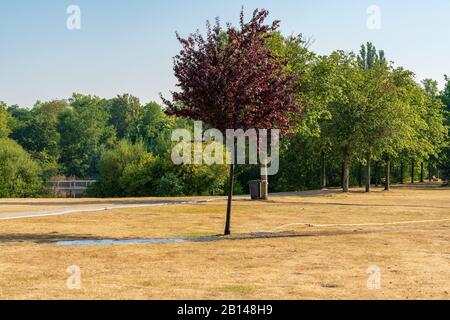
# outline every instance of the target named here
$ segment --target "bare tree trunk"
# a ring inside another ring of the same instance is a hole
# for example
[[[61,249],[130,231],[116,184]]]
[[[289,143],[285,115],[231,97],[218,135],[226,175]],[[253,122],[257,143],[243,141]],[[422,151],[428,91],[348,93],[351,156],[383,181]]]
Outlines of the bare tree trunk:
[[[378,165],[379,165],[377,177],[379,187],[380,186],[384,185],[383,184],[382,180],[383,170],[383,163],[380,161]]]
[[[380,163],[378,160],[376,163],[375,170],[376,168],[375,179],[375,186],[378,187],[381,183],[381,172]]]
[[[371,154],[369,153],[367,153],[366,159],[367,163],[366,168],[366,191],[368,194],[371,190]]]
[[[401,162],[400,171],[400,184],[404,184],[404,173],[405,167],[404,162]]]
[[[421,171],[420,182],[423,183],[424,183],[424,164],[425,163],[421,162]]]
[[[234,185],[235,165],[236,164],[231,164],[230,171],[228,197],[227,207],[226,224],[224,234],[226,236],[231,234],[231,214],[232,202]]]
[[[225,228],[224,235],[227,236],[231,234],[231,217],[232,205],[234,186],[235,173],[236,151],[236,142],[234,142],[233,147],[231,154],[232,159],[231,160],[230,171],[229,180],[229,184],[228,197],[227,206],[226,223]]]
[[[431,158],[428,162],[428,174],[429,182],[431,183],[433,179],[432,173],[432,169]]]
[[[391,181],[390,182],[391,170],[391,159],[389,155],[388,155],[386,159],[386,171],[385,176],[386,174],[385,180],[386,178],[385,187],[385,191],[390,191]]]
[[[325,154],[322,150],[321,157],[321,165],[320,182],[320,186],[323,190],[324,187],[325,189],[327,185],[326,170],[326,165]]]
[[[358,184],[361,189],[363,186],[363,167],[361,163],[359,164],[358,173]]]
[[[411,184],[414,184],[415,180],[415,162],[416,161],[412,160],[411,165]]]
[[[343,173],[342,184],[344,194],[349,192],[349,188],[350,164],[349,155],[347,154],[344,155],[343,169]]]

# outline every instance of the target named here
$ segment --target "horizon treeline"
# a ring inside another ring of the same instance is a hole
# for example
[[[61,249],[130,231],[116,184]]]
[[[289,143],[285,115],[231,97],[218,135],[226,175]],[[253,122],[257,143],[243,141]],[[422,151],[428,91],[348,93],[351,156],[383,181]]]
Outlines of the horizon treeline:
[[[378,51],[370,42],[362,46],[359,54],[337,51],[327,55],[319,55],[309,50],[308,44],[301,36],[287,37],[275,32],[266,40],[276,59],[287,59],[286,73],[298,75],[299,89],[298,96],[305,108],[297,115],[301,120],[294,133],[281,139],[280,170],[278,174],[270,178],[270,191],[292,191],[341,186],[345,189],[365,183],[379,185],[386,184],[389,176],[398,183],[431,179],[436,176],[446,179],[450,174],[449,145],[450,78],[446,77],[446,87],[440,92],[436,81],[428,79],[418,83],[413,72],[393,65],[382,50]],[[104,197],[148,196],[215,195],[224,194],[227,183],[228,170],[226,165],[208,165],[177,166],[172,163],[170,157],[172,149],[171,134],[174,129],[183,128],[192,130],[192,121],[166,115],[164,106],[154,102],[142,105],[138,98],[126,93],[109,99],[75,93],[68,100],[39,101],[31,108],[0,103],[0,197],[27,197],[50,196],[45,184],[53,177],[61,176],[96,179],[97,183],[88,191],[91,196]],[[247,181],[259,179],[259,167],[238,165],[235,193],[247,192]]]

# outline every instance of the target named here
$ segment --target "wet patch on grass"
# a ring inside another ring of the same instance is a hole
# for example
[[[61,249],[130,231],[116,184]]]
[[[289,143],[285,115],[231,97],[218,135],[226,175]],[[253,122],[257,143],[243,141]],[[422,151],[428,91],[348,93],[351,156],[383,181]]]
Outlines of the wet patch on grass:
[[[248,234],[239,234],[231,236],[209,235],[200,236],[190,235],[184,237],[174,238],[148,238],[126,239],[88,239],[88,238],[73,240],[57,240],[53,242],[55,245],[62,246],[99,246],[122,245],[133,245],[156,244],[185,243],[193,243],[210,242],[223,241],[259,239],[292,237],[297,236],[303,236],[299,234],[296,235],[291,233],[252,233]]]
[[[201,243],[223,241],[241,241],[246,240],[269,239],[295,238],[310,237],[339,236],[364,234],[401,232],[418,231],[448,230],[448,227],[410,227],[406,228],[376,228],[364,230],[362,229],[313,231],[309,232],[264,232],[240,234],[229,236],[223,236],[219,235],[213,236],[186,237],[172,238],[149,238],[127,239],[92,239],[86,238],[65,240],[61,239],[52,241],[55,245],[62,246],[99,246],[122,245],[134,245],[184,243]]]

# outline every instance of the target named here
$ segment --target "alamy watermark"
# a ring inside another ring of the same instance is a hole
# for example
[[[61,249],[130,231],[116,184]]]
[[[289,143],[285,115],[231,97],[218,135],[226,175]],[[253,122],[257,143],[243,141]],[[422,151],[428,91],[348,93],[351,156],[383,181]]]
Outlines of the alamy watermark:
[[[66,26],[68,30],[80,30],[81,28],[81,8],[77,5],[70,5],[69,7],[68,5],[66,12],[69,16],[66,21]]]
[[[76,265],[72,265],[67,268],[66,271],[69,275],[68,279],[67,277],[66,285],[69,290],[81,290],[81,269],[80,267]]]
[[[222,132],[217,129],[210,129],[203,131],[203,122],[195,122],[193,136],[190,130],[184,129],[177,129],[172,132],[172,141],[177,143],[172,150],[171,158],[174,164],[179,165],[184,164],[205,165],[222,164],[254,165],[261,164],[261,174],[270,176],[278,173],[279,169],[279,145],[280,131],[276,129],[269,130],[265,129],[250,129],[246,131],[239,129],[238,130],[230,129],[226,130],[225,137]],[[224,146],[226,146],[226,150],[224,153]]]
[[[375,265],[370,265],[367,270],[367,272],[369,275],[367,282],[367,288],[370,290],[380,290],[381,288],[381,270],[379,266]]]
[[[372,5],[367,8],[367,12],[368,16],[366,24],[368,29],[371,30],[379,30],[382,28],[381,9],[378,5]]]

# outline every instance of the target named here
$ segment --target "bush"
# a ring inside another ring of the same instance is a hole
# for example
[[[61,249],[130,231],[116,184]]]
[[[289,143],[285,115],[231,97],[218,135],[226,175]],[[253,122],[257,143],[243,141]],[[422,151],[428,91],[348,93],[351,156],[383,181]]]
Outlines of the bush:
[[[157,160],[151,153],[147,151],[142,143],[132,144],[124,139],[118,143],[113,149],[103,151],[98,164],[99,172],[99,177],[97,183],[89,190],[89,194],[96,196],[109,197],[142,196],[147,196],[152,194],[156,188],[155,180],[152,173]]]
[[[8,137],[10,133],[9,123],[10,121],[10,117],[6,110],[4,103],[0,102],[0,139]]]
[[[45,190],[43,183],[40,177],[41,170],[38,164],[33,160],[27,152],[14,141],[7,139],[0,139],[0,197],[35,197],[41,195]]]
[[[161,178],[158,189],[157,190],[157,195],[160,196],[182,196],[183,194],[183,188],[181,182],[181,181],[176,174],[172,173],[167,174]]]
[[[89,190],[89,194],[93,196],[107,197],[150,196],[210,195],[223,194],[228,175],[228,166],[224,165],[174,165],[169,156],[163,159],[155,156],[145,148],[144,144],[140,142],[133,144],[127,141],[123,140],[112,149],[104,151],[101,156],[98,166],[100,174],[97,183]]]
[[[223,194],[225,185],[227,183],[229,167],[224,164],[213,164],[209,165],[205,164],[194,164],[194,152],[193,145],[191,145],[191,164],[188,164],[175,166],[170,159],[165,160],[167,164],[166,168],[166,172],[174,172],[179,179],[183,188],[183,193],[186,195],[212,195]],[[217,146],[215,147],[221,151],[218,151],[218,156],[225,160],[226,153],[223,145],[213,143],[204,143],[202,148]]]

